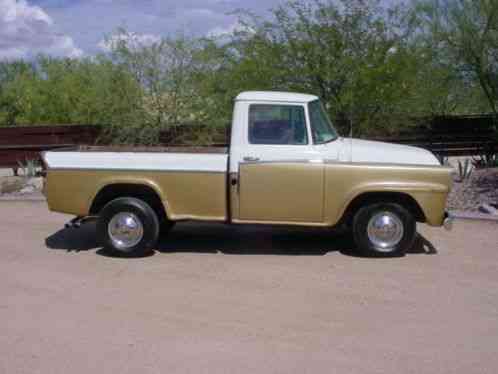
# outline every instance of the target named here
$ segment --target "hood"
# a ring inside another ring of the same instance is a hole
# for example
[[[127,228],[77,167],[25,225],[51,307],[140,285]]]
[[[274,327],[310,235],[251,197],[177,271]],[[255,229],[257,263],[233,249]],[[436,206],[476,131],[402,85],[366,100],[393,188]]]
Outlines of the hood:
[[[339,158],[341,161],[362,162],[406,164],[419,165],[440,165],[439,161],[430,151],[416,147],[390,143],[347,138],[340,138]]]

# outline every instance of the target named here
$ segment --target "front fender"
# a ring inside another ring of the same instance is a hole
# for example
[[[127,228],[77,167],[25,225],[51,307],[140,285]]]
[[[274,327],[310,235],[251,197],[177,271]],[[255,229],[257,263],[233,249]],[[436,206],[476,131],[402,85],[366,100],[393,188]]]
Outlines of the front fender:
[[[444,218],[444,214],[447,196],[450,190],[451,182],[451,169],[444,167],[436,167],[387,164],[352,164],[332,164],[326,165],[325,198],[325,221],[329,224],[334,225],[341,219],[352,202],[363,194],[382,193],[398,193],[407,195],[415,201],[425,216],[428,225],[442,225]]]

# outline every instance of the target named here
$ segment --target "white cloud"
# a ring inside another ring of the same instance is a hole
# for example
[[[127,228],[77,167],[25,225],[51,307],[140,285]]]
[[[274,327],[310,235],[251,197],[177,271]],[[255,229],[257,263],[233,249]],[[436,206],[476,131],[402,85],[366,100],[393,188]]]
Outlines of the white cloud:
[[[221,15],[210,9],[204,8],[194,8],[184,12],[186,13],[181,16],[186,16],[184,15],[190,16],[196,18],[198,17],[203,18],[208,18],[206,19],[213,18],[217,18],[223,15]]]
[[[135,49],[146,46],[150,46],[157,43],[161,42],[161,37],[157,35],[149,34],[140,34],[132,32],[123,32],[121,33],[117,33],[112,35],[108,38],[102,40],[98,43],[98,47],[105,52],[109,52],[113,50],[119,43],[124,42],[128,48]]]
[[[27,58],[32,57],[40,53],[44,53],[57,56],[72,57],[79,57],[83,54],[82,50],[76,47],[72,38],[57,32],[52,19],[43,9],[38,6],[31,5],[25,0],[0,0],[0,59]]]
[[[234,22],[225,27],[218,26],[208,31],[207,36],[211,38],[221,38],[229,36],[237,32],[248,32],[250,33],[255,31],[237,21]]]

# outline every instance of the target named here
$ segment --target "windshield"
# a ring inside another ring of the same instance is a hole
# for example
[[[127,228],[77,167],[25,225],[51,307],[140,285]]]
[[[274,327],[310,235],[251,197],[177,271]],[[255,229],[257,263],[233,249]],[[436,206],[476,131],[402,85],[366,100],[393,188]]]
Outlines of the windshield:
[[[320,101],[316,100],[309,103],[309,112],[311,124],[311,128],[313,139],[315,144],[321,144],[330,142],[338,138],[336,131],[332,125]]]

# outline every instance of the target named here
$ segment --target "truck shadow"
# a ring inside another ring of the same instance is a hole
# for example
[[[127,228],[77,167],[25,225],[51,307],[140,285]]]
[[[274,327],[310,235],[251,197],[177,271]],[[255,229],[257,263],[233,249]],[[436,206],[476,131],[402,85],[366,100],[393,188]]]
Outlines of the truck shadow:
[[[186,222],[177,224],[170,233],[161,237],[156,248],[157,252],[164,253],[220,253],[234,255],[287,255],[291,256],[304,255],[322,256],[330,252],[339,252],[345,255],[358,257],[357,252],[350,234],[344,231],[315,228],[311,228],[251,225],[237,226],[209,223]],[[108,256],[99,246],[95,238],[95,222],[82,225],[80,229],[62,229],[45,239],[45,243],[48,248],[56,250],[64,250],[70,252],[76,252],[97,249],[97,254]],[[431,242],[419,234],[409,254],[437,254],[437,250]]]
[[[51,235],[45,239],[45,243],[48,248],[56,250],[64,250],[70,252],[86,251],[98,248],[98,245],[96,239],[96,232],[95,223],[88,223],[83,225],[78,229],[64,228]]]
[[[178,252],[190,252],[219,253],[239,255],[324,255],[329,252],[338,251],[342,249],[353,248],[353,243],[347,235],[339,232],[333,233],[325,229],[271,226],[251,225],[232,226],[221,224],[185,223],[176,226],[169,234],[160,240],[157,250],[164,253]]]

